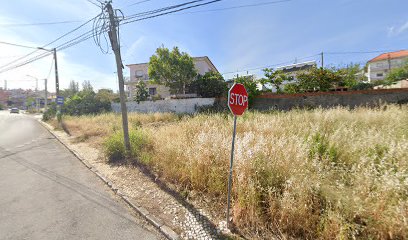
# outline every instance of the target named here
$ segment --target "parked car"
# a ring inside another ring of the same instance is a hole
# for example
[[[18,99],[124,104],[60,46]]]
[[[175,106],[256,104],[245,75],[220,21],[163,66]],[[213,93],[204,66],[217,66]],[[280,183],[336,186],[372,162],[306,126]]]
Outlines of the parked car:
[[[17,108],[12,108],[10,111],[10,113],[17,113],[18,114],[19,113],[19,109]]]

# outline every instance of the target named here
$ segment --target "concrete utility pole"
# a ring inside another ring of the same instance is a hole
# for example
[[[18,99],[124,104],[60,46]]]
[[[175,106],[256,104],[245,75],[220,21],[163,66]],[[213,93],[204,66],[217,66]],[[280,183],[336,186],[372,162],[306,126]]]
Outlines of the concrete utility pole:
[[[48,98],[47,93],[47,80],[45,77],[44,81],[45,85],[44,96],[45,94],[44,98],[45,96],[44,103],[44,111],[47,111]]]
[[[128,153],[130,150],[130,145],[128,127],[128,120],[127,111],[124,88],[124,82],[122,68],[123,68],[118,41],[117,36],[117,31],[116,29],[117,25],[117,21],[115,18],[111,3],[109,2],[105,5],[109,15],[110,25],[109,35],[111,42],[112,49],[115,55],[116,61],[118,78],[119,86],[120,98],[122,117],[122,121],[124,137],[124,141],[126,150]]]
[[[321,55],[321,67],[323,70],[324,66],[324,54],[322,50]]]
[[[37,47],[37,49],[44,50],[44,51],[53,52],[53,55],[55,67],[55,75],[56,91],[56,95],[58,98],[59,94],[59,81],[58,70],[57,57],[56,48],[51,49],[51,50],[43,48],[44,47]],[[57,105],[57,115],[58,123],[61,124],[60,109],[60,105]],[[46,82],[48,81],[46,80],[45,80]]]
[[[54,48],[52,49],[53,53],[55,66],[55,73],[56,89],[56,95],[59,96],[59,83],[58,70],[57,59],[56,48]]]

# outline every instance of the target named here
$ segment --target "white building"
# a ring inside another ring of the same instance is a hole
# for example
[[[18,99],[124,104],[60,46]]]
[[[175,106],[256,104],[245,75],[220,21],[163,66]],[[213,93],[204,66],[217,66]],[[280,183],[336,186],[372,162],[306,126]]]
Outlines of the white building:
[[[293,77],[293,80],[296,81],[297,79],[297,74],[301,73],[302,72],[307,71],[311,69],[316,67],[317,65],[316,61],[306,61],[308,62],[297,63],[289,65],[278,67],[277,66],[276,70],[280,70],[287,75]]]
[[[145,81],[147,89],[148,89],[150,97],[155,97],[166,98],[170,97],[170,89],[164,85],[154,84],[150,83],[150,80],[148,74],[148,63],[140,63],[138,64],[132,64],[126,65],[130,71],[130,76],[129,81],[125,82],[126,88],[128,95],[129,99],[133,99],[135,92],[136,88],[136,84],[140,81]],[[203,75],[208,72],[212,71],[214,72],[218,72],[218,70],[207,56],[202,57],[194,57],[193,60],[198,74]]]
[[[368,82],[374,82],[380,80],[384,80],[387,74],[391,69],[403,66],[408,59],[408,50],[403,50],[395,52],[384,53],[368,61],[367,72]]]

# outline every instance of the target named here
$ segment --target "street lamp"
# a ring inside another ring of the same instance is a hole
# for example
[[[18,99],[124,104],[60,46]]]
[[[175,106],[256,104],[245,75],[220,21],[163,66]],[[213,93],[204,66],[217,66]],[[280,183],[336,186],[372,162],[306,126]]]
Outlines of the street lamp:
[[[45,84],[44,91],[44,108],[46,112],[47,108],[48,101],[47,84],[47,80],[46,78],[42,80],[44,80],[44,86]],[[39,79],[35,77],[30,75],[25,75],[27,76],[35,79],[36,81],[36,93],[38,90],[38,81]]]

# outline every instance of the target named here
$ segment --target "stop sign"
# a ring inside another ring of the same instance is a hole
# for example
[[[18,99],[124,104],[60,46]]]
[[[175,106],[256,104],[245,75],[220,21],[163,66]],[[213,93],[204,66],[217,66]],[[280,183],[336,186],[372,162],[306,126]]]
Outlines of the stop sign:
[[[248,94],[243,84],[235,83],[230,89],[228,93],[228,104],[229,108],[234,115],[242,115],[248,106]]]

